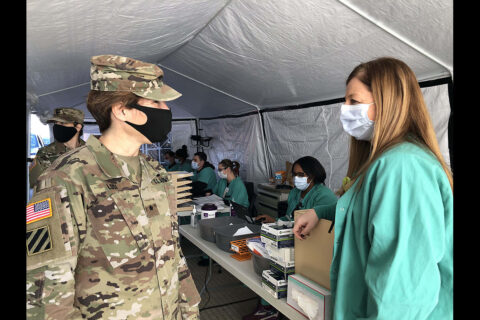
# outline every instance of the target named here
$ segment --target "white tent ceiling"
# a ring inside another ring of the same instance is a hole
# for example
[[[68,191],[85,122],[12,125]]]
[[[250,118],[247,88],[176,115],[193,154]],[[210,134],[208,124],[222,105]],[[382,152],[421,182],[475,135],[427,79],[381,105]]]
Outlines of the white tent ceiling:
[[[337,98],[344,96],[346,77],[356,64],[382,56],[393,56],[406,62],[416,74],[419,81],[435,79],[450,76],[453,69],[453,0],[313,0],[170,0],[98,1],[76,0],[27,0],[27,106],[42,117],[48,116],[55,107],[81,107],[86,113],[86,118],[91,118],[84,105],[89,89],[90,56],[102,54],[117,54],[159,64],[164,70],[166,83],[183,93],[182,97],[169,103],[175,118],[201,118],[242,113],[272,107],[294,105]]]

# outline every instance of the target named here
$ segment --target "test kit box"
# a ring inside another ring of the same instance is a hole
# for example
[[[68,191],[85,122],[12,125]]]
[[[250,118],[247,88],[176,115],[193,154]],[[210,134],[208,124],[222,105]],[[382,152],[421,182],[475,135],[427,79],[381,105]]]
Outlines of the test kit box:
[[[287,304],[303,315],[306,319],[313,320],[325,320],[330,319],[331,292],[318,284],[298,274],[288,275],[287,292]]]
[[[279,274],[283,276],[283,279],[287,280],[288,275],[296,273],[295,272],[295,263],[293,262],[285,262],[277,260],[273,257],[270,257],[270,271],[275,272],[273,273]]]
[[[279,248],[294,247],[293,222],[291,226],[287,225],[284,225],[276,223],[266,223],[262,224],[261,231],[260,236],[261,234],[261,241],[268,245],[272,247]]]
[[[265,248],[269,256],[272,259],[281,263],[293,263],[295,262],[294,253],[294,247],[289,247],[279,248],[275,246],[269,244],[265,244]]]
[[[269,293],[277,299],[284,298],[287,296],[287,287],[288,283],[286,279],[270,270],[264,270],[262,273],[262,287]]]

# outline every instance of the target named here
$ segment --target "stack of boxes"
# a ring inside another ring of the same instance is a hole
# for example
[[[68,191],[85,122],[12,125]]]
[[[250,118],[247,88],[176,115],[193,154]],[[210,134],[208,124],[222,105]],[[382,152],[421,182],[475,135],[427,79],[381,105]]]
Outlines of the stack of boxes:
[[[270,268],[262,272],[262,285],[264,289],[278,299],[287,297],[287,292],[288,276],[295,273],[294,248],[293,222],[289,223],[272,223],[262,224],[260,236],[270,257]]]

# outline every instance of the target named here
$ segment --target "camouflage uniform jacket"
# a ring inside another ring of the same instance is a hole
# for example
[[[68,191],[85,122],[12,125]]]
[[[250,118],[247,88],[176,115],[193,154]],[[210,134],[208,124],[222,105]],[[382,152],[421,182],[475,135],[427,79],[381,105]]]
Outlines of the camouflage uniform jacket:
[[[198,319],[200,298],[180,247],[178,225],[174,199],[174,190],[167,173],[158,162],[142,154],[140,158],[142,176],[140,185],[132,181],[127,163],[114,156],[93,134],[84,146],[73,150],[60,157],[39,178],[34,195],[27,208],[27,314],[29,319],[166,319]],[[51,216],[28,223],[28,207],[36,211],[50,207]]]
[[[71,150],[72,149],[67,148],[65,144],[55,141],[48,145],[39,149],[34,159],[29,168],[29,180],[30,188],[33,188],[35,185],[39,176],[61,155]],[[78,147],[85,145],[85,141],[79,138],[79,143]]]

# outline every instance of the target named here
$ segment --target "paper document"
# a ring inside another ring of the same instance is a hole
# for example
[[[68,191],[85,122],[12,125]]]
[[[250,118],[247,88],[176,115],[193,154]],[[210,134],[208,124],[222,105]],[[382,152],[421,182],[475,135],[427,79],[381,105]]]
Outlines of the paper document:
[[[233,236],[238,236],[248,234],[254,233],[246,226],[245,227],[238,229]]]
[[[206,203],[211,203],[216,205],[218,210],[220,211],[225,209],[224,203],[223,199],[215,194],[211,194],[213,195],[202,197],[194,198],[193,201],[198,207],[200,210],[201,208],[201,206]]]

